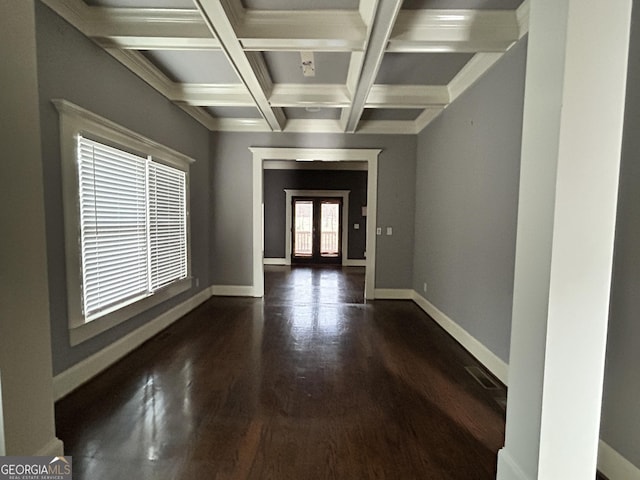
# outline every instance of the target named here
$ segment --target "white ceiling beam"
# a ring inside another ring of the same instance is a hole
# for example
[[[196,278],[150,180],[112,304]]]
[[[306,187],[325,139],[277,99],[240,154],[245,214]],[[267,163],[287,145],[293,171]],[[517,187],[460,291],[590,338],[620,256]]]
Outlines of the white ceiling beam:
[[[345,85],[339,84],[275,84],[269,100],[272,106],[283,107],[333,107],[340,108],[349,106],[351,101],[349,93]]]
[[[126,49],[154,50],[159,49],[169,50],[184,49],[220,49],[220,44],[212,35],[201,15],[197,10],[145,8],[106,8],[92,7],[90,11],[87,34],[102,46]]]
[[[375,15],[368,39],[366,52],[364,56],[361,69],[352,98],[352,103],[350,107],[344,110],[341,119],[345,131],[349,133],[355,132],[371,89],[377,74],[397,16],[401,8],[402,0],[380,0]]]
[[[175,84],[170,95],[171,100],[194,106],[222,106],[245,107],[255,107],[254,100],[243,84]]]
[[[234,27],[238,21],[236,8],[231,2],[227,2],[223,5],[223,0],[194,0],[212,33],[220,42],[222,49],[253,98],[257,107],[272,130],[281,131],[285,124],[286,120],[281,109],[272,108],[268,100],[272,88],[272,84],[265,64],[261,55],[244,51],[236,35]]]
[[[366,27],[357,11],[343,10],[309,11],[280,11],[246,10],[239,23],[235,28],[244,50],[277,50],[342,51],[362,50],[364,46]]]
[[[519,19],[514,10],[448,10],[434,9],[432,10],[407,10],[400,12],[392,32],[387,49],[390,52],[504,52],[519,38],[520,30]]]
[[[428,86],[406,85],[373,85],[369,93],[365,106],[365,108],[419,108],[433,106],[442,106],[450,103],[449,91],[447,86]]]

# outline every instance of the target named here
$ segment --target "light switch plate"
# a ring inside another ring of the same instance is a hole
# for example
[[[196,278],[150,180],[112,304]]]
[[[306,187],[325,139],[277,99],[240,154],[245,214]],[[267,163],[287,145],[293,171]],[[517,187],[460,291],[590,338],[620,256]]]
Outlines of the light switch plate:
[[[382,229],[381,227],[377,227],[376,230],[376,235],[382,235]]]
[[[386,230],[386,235],[392,235],[393,233],[392,227],[387,227]]]

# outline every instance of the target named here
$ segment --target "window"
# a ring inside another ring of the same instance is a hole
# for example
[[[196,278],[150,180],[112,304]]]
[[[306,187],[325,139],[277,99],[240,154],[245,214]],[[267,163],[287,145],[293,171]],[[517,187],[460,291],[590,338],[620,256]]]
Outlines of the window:
[[[71,344],[77,344],[180,293],[191,288],[189,236],[188,167],[192,159],[63,100],[54,100],[61,117],[61,145],[65,223],[68,307]]]
[[[78,135],[78,166],[81,239],[83,315],[89,321],[146,296],[173,282],[187,277],[186,218],[185,186],[187,174],[180,170],[154,162],[151,157],[144,158]]]

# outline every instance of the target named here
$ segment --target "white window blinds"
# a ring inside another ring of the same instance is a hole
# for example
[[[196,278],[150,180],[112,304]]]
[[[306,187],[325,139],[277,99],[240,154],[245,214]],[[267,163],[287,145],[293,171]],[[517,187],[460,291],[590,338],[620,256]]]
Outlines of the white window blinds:
[[[79,137],[78,150],[83,312],[87,322],[151,294],[156,290],[176,280],[187,277],[186,204],[186,173],[83,137]]]
[[[185,172],[157,163],[149,163],[149,172],[150,264],[150,282],[153,291],[177,279],[187,277],[187,262],[186,247],[187,243],[186,228],[186,177]]]

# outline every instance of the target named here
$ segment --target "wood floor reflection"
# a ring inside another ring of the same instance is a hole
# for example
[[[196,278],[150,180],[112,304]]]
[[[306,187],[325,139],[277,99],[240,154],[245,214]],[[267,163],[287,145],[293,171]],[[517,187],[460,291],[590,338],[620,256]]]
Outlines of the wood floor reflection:
[[[265,273],[265,299],[214,297],[130,355],[56,404],[57,435],[65,442],[66,454],[73,456],[75,480],[125,479],[447,479],[478,480],[495,478],[496,453],[503,444],[505,388],[486,389],[464,369],[478,363],[411,302],[396,301],[363,302],[364,270],[359,268],[269,267]]]

